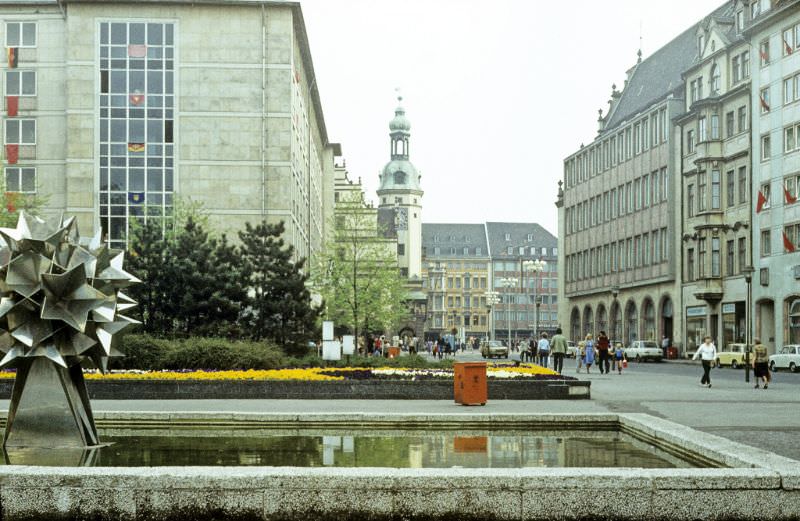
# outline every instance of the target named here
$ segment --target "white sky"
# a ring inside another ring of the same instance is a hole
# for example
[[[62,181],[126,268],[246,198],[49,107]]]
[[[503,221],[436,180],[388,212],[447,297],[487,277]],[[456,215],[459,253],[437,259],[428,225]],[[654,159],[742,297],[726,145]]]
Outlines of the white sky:
[[[556,192],[564,158],[592,140],[596,133],[598,108],[606,109],[613,82],[621,89],[627,69],[635,64],[641,26],[644,59],[724,2],[720,0],[577,0],[554,3],[542,0],[301,0],[330,141],[341,143],[351,179],[362,178],[368,197],[375,199],[379,172],[389,160],[388,124],[397,105],[395,87],[401,87],[407,117],[411,122],[411,160],[422,175],[424,222],[473,222],[496,221],[537,222],[557,235]]]

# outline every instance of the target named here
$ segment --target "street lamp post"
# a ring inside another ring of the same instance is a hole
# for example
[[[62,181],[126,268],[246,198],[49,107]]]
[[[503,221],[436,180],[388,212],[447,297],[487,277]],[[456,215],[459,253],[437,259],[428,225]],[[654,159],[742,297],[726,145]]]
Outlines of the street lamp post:
[[[493,306],[497,304],[500,300],[499,293],[496,291],[490,291],[485,291],[486,302],[489,309],[489,322],[487,325],[489,329],[488,335],[490,340],[494,339],[494,327]]]
[[[745,308],[746,328],[745,367],[745,382],[750,382],[750,355],[752,340],[751,317],[750,307],[752,299],[751,290],[751,285],[753,272],[755,271],[753,267],[748,265],[742,268],[747,288],[747,300]]]
[[[537,295],[537,287],[538,283],[537,276],[538,273],[544,271],[547,265],[545,261],[540,259],[536,260],[527,260],[522,263],[525,273],[528,274],[528,279],[530,282],[530,274],[533,273],[533,293],[535,309],[533,339],[538,338],[539,301]],[[526,304],[526,308],[528,308],[527,303]]]
[[[508,334],[508,346],[510,352],[511,346],[511,298],[512,294],[509,292],[507,292],[507,312]],[[517,286],[518,280],[513,277],[505,277],[500,279],[501,286],[507,289],[512,288]]]

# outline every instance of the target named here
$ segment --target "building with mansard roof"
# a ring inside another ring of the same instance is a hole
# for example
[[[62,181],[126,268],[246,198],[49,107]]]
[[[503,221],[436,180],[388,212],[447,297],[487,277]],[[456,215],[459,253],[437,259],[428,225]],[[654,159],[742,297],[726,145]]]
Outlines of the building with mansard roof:
[[[553,332],[558,325],[557,304],[557,239],[540,225],[533,223],[488,222],[484,224],[422,223],[422,252],[423,285],[428,293],[428,330],[434,334],[451,331],[454,327],[465,337],[509,339],[513,341],[530,338],[538,325],[538,332]],[[487,294],[495,290],[500,301],[490,309]],[[542,271],[532,271],[526,261],[542,261]],[[503,278],[513,280],[513,284],[504,286],[501,282]]]
[[[664,335],[680,344],[683,328],[682,318],[678,312],[681,300],[680,258],[682,221],[679,202],[681,198],[680,163],[674,152],[680,140],[672,121],[685,112],[683,73],[698,60],[697,34],[702,22],[698,22],[646,59],[640,57],[629,71],[621,92],[613,85],[607,112],[600,111],[598,133],[594,140],[567,157],[564,162],[564,177],[557,204],[559,215],[559,257],[563,283],[559,286],[560,317],[570,337],[575,340],[604,329],[613,340],[627,343],[639,339],[659,341]],[[729,8],[727,2],[708,17],[724,16]]]

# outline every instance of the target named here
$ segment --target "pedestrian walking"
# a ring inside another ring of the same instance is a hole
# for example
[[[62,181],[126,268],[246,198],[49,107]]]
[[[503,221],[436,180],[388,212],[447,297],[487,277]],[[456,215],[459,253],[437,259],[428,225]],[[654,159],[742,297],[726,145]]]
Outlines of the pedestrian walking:
[[[597,344],[598,360],[598,364],[601,374],[605,373],[608,374],[610,370],[610,362],[609,357],[610,341],[605,332],[601,330],[598,336]]]
[[[586,342],[582,340],[577,344],[575,353],[576,361],[576,373],[580,371],[583,365],[583,361],[585,356]]]
[[[561,328],[557,328],[556,333],[551,340],[550,345],[553,362],[553,370],[560,374],[562,373],[563,367],[563,361],[566,354],[568,345],[565,337],[563,336]]]
[[[530,352],[531,362],[537,364],[539,363],[538,348],[538,343],[534,336],[530,341]]]
[[[585,336],[585,346],[584,363],[586,367],[587,374],[590,373],[590,369],[595,360],[595,349],[593,340],[593,335],[590,333]]]
[[[547,368],[549,360],[550,344],[547,333],[543,332],[541,335],[541,338],[538,343],[538,353],[541,367]]]
[[[703,370],[703,375],[700,382],[700,385],[710,388],[712,386],[710,378],[710,370],[712,365],[716,360],[716,348],[710,336],[705,336],[702,344],[698,348],[693,357],[693,360],[701,359]]]
[[[623,367],[626,366],[627,362],[625,355],[624,350],[621,344],[618,342],[614,350],[614,357],[615,365],[617,369],[619,375],[621,375]]]
[[[759,389],[759,384],[758,379],[760,378],[763,383],[763,388],[767,390],[771,377],[769,370],[769,360],[766,346],[761,343],[759,338],[754,338],[754,358],[752,364],[756,381],[754,388]]]

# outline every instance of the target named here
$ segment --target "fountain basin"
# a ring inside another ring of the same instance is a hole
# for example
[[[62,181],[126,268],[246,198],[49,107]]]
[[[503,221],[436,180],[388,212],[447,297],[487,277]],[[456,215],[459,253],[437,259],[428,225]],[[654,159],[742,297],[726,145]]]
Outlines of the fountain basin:
[[[176,467],[86,467],[0,466],[0,497],[4,519],[62,519],[81,516],[96,519],[337,519],[506,519],[511,520],[534,519],[796,519],[800,514],[800,472],[798,462],[643,414],[532,415],[528,414],[318,414],[312,415],[204,413],[100,413],[96,418],[100,432],[128,427],[136,429],[186,429],[209,426],[234,431],[281,428],[333,432],[367,428],[377,432],[426,430],[472,435],[488,431],[579,431],[612,429],[673,456],[689,456],[714,468],[486,468]]]

